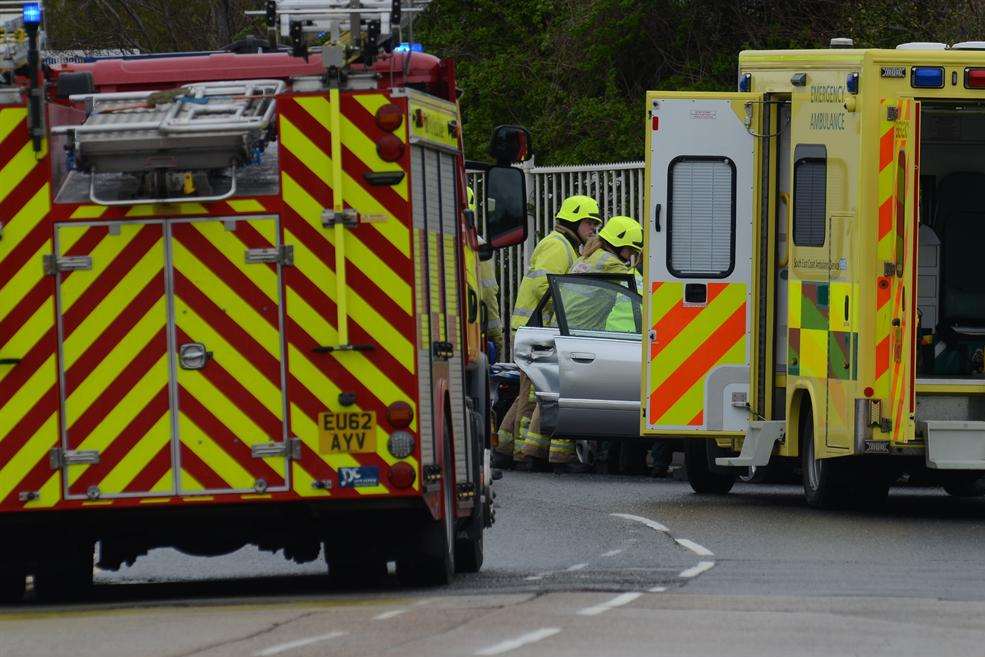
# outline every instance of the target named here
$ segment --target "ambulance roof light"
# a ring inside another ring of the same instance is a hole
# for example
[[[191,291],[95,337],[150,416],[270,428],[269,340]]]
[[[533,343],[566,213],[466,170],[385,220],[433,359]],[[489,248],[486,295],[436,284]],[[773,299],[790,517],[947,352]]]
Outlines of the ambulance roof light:
[[[960,50],[985,50],[985,41],[966,41],[951,45],[951,49]]]
[[[854,48],[854,42],[852,38],[839,37],[835,37],[830,40],[830,48]]]
[[[38,2],[25,2],[22,7],[22,16],[24,24],[30,26],[37,26],[41,24],[42,20],[42,13],[41,4]]]
[[[901,50],[944,50],[948,49],[947,44],[939,42],[908,42],[896,46],[896,49]]]

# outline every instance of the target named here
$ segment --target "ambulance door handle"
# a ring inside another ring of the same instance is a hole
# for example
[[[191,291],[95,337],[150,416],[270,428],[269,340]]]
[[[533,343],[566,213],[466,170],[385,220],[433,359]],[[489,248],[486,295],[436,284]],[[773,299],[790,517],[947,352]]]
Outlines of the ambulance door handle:
[[[849,322],[849,298],[850,297],[846,296],[844,302],[844,320],[846,324]]]
[[[656,204],[655,208],[654,219],[654,227],[656,232],[661,232],[661,226],[660,221],[662,206],[661,204]]]
[[[596,357],[595,353],[583,352],[573,352],[569,355],[573,361],[581,363],[591,363],[595,361]]]

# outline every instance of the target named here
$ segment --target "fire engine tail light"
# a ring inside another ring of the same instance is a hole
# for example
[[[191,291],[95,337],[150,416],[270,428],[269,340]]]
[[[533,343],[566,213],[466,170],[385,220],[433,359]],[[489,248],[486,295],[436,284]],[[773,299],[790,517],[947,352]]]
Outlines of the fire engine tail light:
[[[377,142],[377,153],[382,160],[389,162],[395,162],[399,160],[403,157],[405,148],[404,143],[397,137],[392,134],[386,134],[379,138]]]
[[[394,488],[403,489],[411,488],[416,480],[416,473],[414,468],[410,465],[401,461],[389,467],[389,482]]]
[[[389,438],[387,444],[387,448],[391,455],[395,458],[401,459],[406,458],[413,454],[416,444],[414,437],[410,432],[401,430],[393,433]]]
[[[379,128],[387,132],[393,132],[401,126],[404,118],[404,113],[400,106],[391,103],[381,106],[377,111],[375,117],[376,123]]]
[[[985,89],[985,68],[966,68],[964,74],[964,83],[966,88],[971,89]]]
[[[386,414],[387,420],[394,429],[404,429],[410,426],[414,417],[414,412],[412,407],[406,402],[400,401],[392,404],[387,408]]]

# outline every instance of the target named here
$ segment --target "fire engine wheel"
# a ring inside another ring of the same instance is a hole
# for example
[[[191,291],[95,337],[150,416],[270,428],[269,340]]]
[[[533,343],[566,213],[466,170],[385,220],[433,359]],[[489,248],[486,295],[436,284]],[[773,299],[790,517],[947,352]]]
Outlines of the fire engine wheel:
[[[439,522],[428,521],[420,535],[418,547],[413,553],[397,562],[397,575],[402,584],[409,586],[443,586],[450,583],[455,571],[455,529],[456,523],[454,501],[454,471],[451,446],[452,438],[452,430],[450,418],[445,416],[444,435],[444,455],[445,475],[442,480],[443,500],[443,517]]]
[[[88,541],[64,546],[56,553],[45,555],[34,574],[34,591],[41,602],[61,602],[82,600],[90,593],[93,583],[93,544]]]
[[[735,472],[724,471],[720,472],[712,469],[711,463],[714,441],[709,439],[687,439],[685,443],[685,464],[689,483],[694,491],[699,494],[727,494],[734,486],[737,476]]]
[[[0,604],[15,604],[21,602],[24,596],[26,588],[26,573],[22,566],[3,564],[0,568]]]

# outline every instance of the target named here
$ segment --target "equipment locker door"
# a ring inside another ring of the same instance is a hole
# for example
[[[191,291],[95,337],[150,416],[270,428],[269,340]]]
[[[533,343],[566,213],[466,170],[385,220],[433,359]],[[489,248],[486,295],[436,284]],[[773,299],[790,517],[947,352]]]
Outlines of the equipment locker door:
[[[761,137],[762,95],[749,93],[689,93],[655,92],[648,95],[647,198],[648,218],[644,300],[643,373],[644,433],[671,435],[698,431],[743,432],[748,424],[747,398],[750,402],[750,360],[752,347],[753,267],[760,188],[759,155]]]
[[[62,419],[62,443],[54,463],[63,469],[66,499],[94,499],[144,495],[173,495],[174,487],[171,440],[172,434],[169,392],[168,321],[164,227],[160,223],[64,224],[55,227],[55,254],[45,265],[56,278]]]
[[[284,256],[276,216],[227,219],[173,220],[168,227],[173,290],[176,421],[181,495],[215,492],[267,492],[287,489],[289,454],[285,419],[286,415],[281,272]]]

